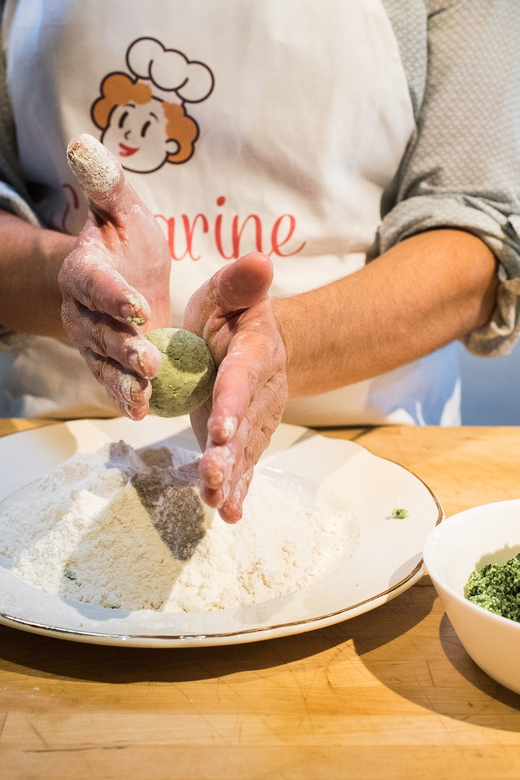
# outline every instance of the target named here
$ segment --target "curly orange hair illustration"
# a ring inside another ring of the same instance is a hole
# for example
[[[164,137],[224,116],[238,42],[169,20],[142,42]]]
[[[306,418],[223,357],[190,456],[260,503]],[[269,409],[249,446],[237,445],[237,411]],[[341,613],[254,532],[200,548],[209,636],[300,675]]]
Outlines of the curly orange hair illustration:
[[[132,102],[139,105],[143,105],[154,100],[160,102],[167,122],[166,131],[168,138],[177,142],[179,148],[176,152],[167,155],[166,162],[177,164],[185,162],[193,155],[195,142],[199,134],[199,129],[197,124],[186,112],[183,106],[177,103],[169,103],[154,97],[151,87],[147,84],[133,79],[124,73],[111,73],[105,77],[101,85],[101,97],[96,100],[92,106],[91,111],[92,118],[97,127],[104,131],[109,125],[112,112],[116,107]]]

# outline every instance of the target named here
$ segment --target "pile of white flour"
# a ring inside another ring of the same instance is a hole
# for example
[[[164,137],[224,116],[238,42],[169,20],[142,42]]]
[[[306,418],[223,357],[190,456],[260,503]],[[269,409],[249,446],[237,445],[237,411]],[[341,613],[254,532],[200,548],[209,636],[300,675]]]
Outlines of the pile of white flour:
[[[290,481],[274,480],[255,474],[245,506],[243,520],[230,526],[202,503],[198,494],[194,453],[179,449],[155,448],[137,452],[122,442],[108,445],[93,454],[76,454],[19,497],[8,501],[0,515],[0,554],[9,559],[12,574],[36,587],[67,599],[113,608],[181,612],[229,608],[275,598],[304,587],[314,578],[331,570],[350,553],[355,541],[355,523],[348,511],[329,514],[308,507]]]

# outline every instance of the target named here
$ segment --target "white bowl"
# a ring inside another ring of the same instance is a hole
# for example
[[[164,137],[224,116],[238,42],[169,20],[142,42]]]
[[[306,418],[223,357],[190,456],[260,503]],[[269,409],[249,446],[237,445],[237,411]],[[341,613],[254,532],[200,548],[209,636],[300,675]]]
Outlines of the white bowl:
[[[510,500],[476,507],[456,514],[436,527],[429,535],[424,550],[425,565],[448,616],[462,644],[470,656],[487,674],[511,690],[520,693],[520,623],[495,614],[469,601],[463,593],[471,571],[488,563],[502,564],[520,552],[520,500]]]

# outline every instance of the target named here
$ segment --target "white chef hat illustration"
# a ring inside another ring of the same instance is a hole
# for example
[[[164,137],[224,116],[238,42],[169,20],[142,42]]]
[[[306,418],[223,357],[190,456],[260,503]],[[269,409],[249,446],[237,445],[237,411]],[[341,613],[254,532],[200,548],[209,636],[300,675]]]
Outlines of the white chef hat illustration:
[[[153,94],[168,102],[177,103],[182,103],[186,102],[195,103],[205,100],[213,90],[214,80],[211,70],[203,63],[198,61],[189,61],[179,50],[167,49],[155,38],[143,37],[133,42],[127,52],[126,59],[129,70],[139,79],[151,81]]]

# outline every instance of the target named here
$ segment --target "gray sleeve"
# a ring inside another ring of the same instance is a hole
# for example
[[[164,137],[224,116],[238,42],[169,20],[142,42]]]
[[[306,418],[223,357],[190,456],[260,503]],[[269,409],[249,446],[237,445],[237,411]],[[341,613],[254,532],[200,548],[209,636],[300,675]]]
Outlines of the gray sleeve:
[[[20,172],[17,153],[15,127],[7,85],[5,55],[3,48],[0,48],[0,209],[11,212],[25,221],[38,226],[40,222],[31,204],[29,195]],[[16,334],[0,324],[0,352],[8,350],[21,339],[27,338],[22,334]],[[0,33],[4,6],[4,1],[0,0]]]
[[[5,53],[2,47],[0,51],[0,208],[12,212],[24,220],[36,225],[41,224],[32,206],[30,197],[24,182],[19,165],[17,150],[15,125],[7,86]],[[4,0],[0,0],[0,33],[4,7]]]
[[[474,353],[482,355],[502,354],[511,350],[520,330],[520,7],[516,0],[421,0],[422,9],[427,11],[427,68],[422,103],[416,112],[417,128],[408,146],[397,177],[382,203],[383,220],[376,240],[376,253],[380,254],[405,238],[426,230],[441,227],[459,228],[475,234],[484,241],[498,259],[500,284],[496,308],[490,323],[465,337],[466,346]],[[408,54],[407,73],[413,65]]]

